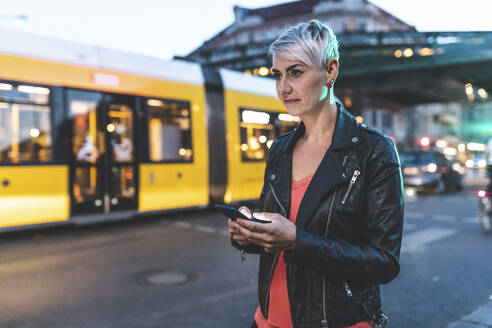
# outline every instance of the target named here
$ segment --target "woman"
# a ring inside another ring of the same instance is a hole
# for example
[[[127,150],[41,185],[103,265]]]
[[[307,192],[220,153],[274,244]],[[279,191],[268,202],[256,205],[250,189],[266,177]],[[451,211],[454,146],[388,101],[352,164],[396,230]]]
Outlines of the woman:
[[[244,206],[240,209],[244,214],[272,222],[267,224],[256,223],[243,220],[229,221],[229,228],[234,246],[244,252],[260,253],[258,292],[260,305],[254,317],[253,327],[365,327],[384,326],[386,318],[381,311],[379,284],[391,282],[399,272],[399,255],[402,235],[403,215],[402,181],[398,157],[393,141],[383,134],[357,122],[334,98],[333,86],[338,74],[338,43],[332,30],[315,20],[288,29],[270,47],[277,93],[290,114],[302,118],[298,128],[277,138],[269,151],[260,201],[263,212],[253,214]]]

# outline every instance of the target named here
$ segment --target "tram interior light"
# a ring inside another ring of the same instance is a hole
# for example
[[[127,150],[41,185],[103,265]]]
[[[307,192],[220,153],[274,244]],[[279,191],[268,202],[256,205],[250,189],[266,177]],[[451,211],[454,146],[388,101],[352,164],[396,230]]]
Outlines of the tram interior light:
[[[395,49],[394,55],[397,59],[398,58],[402,57],[403,53],[402,50],[398,49],[396,51]]]
[[[148,99],[147,102],[148,105],[151,106],[156,107],[160,107],[164,106],[163,102],[161,100],[153,99]]]
[[[266,143],[267,141],[267,137],[263,135],[258,138],[258,139],[260,143]]]
[[[108,132],[112,133],[116,130],[116,126],[112,123],[108,123],[110,124],[107,124],[106,128]]]
[[[263,112],[254,111],[248,110],[246,110],[242,112],[242,121],[246,123],[267,124],[270,122],[270,114]]]
[[[12,88],[12,85],[4,83],[0,83],[0,90],[8,90],[6,91],[12,90],[13,86]]]
[[[260,148],[261,146],[258,141],[256,137],[253,136],[248,139],[248,145],[250,149],[256,150]]]
[[[259,68],[258,72],[260,76],[267,76],[269,73],[269,69],[266,67],[263,66]]]
[[[414,53],[412,49],[410,48],[406,48],[403,52],[403,56],[408,58],[409,57],[413,56]]]
[[[301,119],[300,118],[296,116],[293,116],[289,114],[282,113],[278,115],[279,120],[283,121],[292,122],[294,121],[297,122]]]
[[[36,138],[39,137],[40,133],[39,129],[33,128],[30,131],[30,135],[32,138]]]
[[[47,95],[51,92],[50,91],[48,88],[41,87],[37,87],[25,85],[20,85],[16,88],[19,92],[36,94]]]
[[[434,53],[433,49],[425,47],[426,48],[422,48],[418,51],[420,56],[432,56]]]
[[[356,116],[356,121],[359,123],[363,123],[364,120],[362,116]]]

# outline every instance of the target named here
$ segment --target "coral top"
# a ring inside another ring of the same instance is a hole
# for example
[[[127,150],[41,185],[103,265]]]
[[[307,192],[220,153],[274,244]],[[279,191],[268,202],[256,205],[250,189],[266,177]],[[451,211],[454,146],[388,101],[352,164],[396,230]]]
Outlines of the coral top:
[[[291,317],[290,305],[288,297],[286,274],[286,264],[283,259],[284,251],[281,251],[277,260],[270,287],[269,304],[268,319],[264,318],[259,307],[257,309],[254,318],[258,328],[293,328]],[[301,201],[308,187],[313,175],[310,175],[299,181],[292,180],[291,198],[291,202],[289,220],[295,224],[297,215]],[[364,322],[347,328],[371,328],[370,322]]]

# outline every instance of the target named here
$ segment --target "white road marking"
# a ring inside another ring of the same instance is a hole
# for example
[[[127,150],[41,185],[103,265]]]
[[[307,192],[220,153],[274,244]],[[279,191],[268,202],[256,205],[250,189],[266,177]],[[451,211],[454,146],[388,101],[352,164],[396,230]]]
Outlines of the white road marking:
[[[431,218],[432,220],[441,221],[452,222],[456,222],[456,218],[455,216],[447,215],[437,214],[433,214]]]
[[[424,213],[414,212],[404,212],[404,218],[422,219],[426,216],[425,215]]]
[[[181,228],[188,229],[193,229],[197,231],[208,233],[213,233],[228,237],[230,237],[228,230],[221,230],[217,228],[215,228],[203,225],[194,225],[188,222],[182,221],[174,221],[174,225]]]
[[[489,302],[466,316],[461,318],[461,320],[455,322],[446,327],[448,328],[472,327],[491,327],[492,323],[492,302]]]
[[[455,229],[433,228],[429,228],[427,229],[411,233],[407,235],[403,238],[401,253],[413,253],[425,250],[426,245],[430,243],[434,242],[452,235],[458,231]]]
[[[199,231],[200,231],[208,233],[217,233],[217,229],[211,227],[200,225],[197,225],[193,226],[193,228]]]
[[[464,223],[478,223],[479,221],[478,217],[466,217],[461,221]]]
[[[174,224],[175,225],[182,228],[191,228],[191,224],[189,222],[179,221],[175,221]]]

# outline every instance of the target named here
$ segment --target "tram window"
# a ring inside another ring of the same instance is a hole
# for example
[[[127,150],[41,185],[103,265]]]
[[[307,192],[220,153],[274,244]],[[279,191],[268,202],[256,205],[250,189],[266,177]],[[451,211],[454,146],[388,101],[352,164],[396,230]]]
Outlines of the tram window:
[[[149,142],[149,149],[150,161],[155,162],[171,161],[190,162],[193,160],[193,155],[191,129],[191,121],[190,104],[189,102],[159,99],[147,99]]]
[[[277,113],[255,110],[241,108],[240,111],[240,119],[241,157],[243,161],[260,161],[265,160],[269,149],[275,138],[296,128],[300,118],[284,113]]]
[[[67,95],[69,110],[69,116],[73,119],[72,134],[72,154],[74,161],[95,164],[100,154],[104,152],[104,139],[98,131],[98,121],[96,108],[102,99],[102,94],[98,92],[75,90],[67,90]]]
[[[277,117],[276,121],[275,121],[278,133],[278,137],[296,128],[297,127],[299,122],[300,122],[300,118],[286,113],[281,113],[277,115]]]
[[[51,108],[49,105],[49,99],[50,89],[48,88],[14,83],[0,82],[0,163],[4,164],[17,163],[43,163],[50,162],[52,158],[51,113]]]
[[[243,161],[260,161],[264,160],[272,143],[276,136],[274,122],[274,114],[262,111],[244,109],[240,109],[240,135],[241,143],[240,147],[241,151],[241,157]]]

